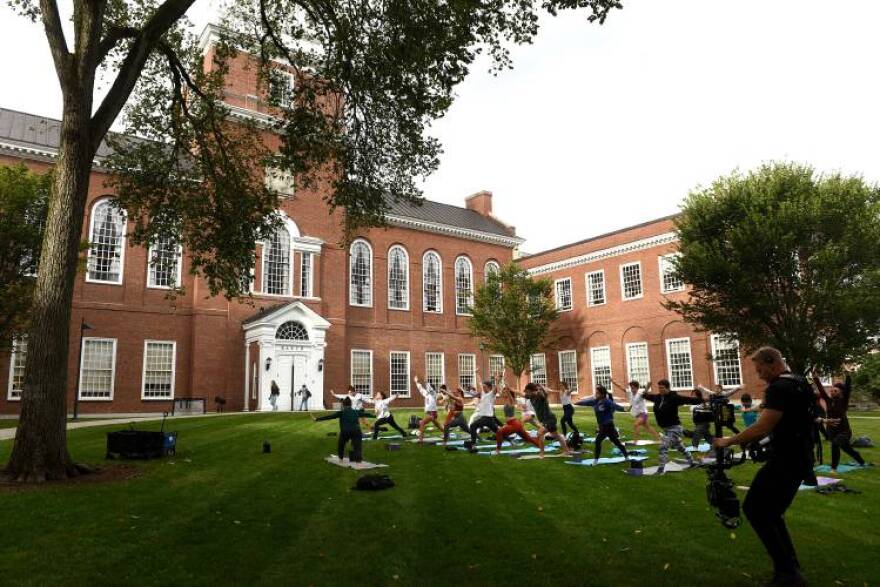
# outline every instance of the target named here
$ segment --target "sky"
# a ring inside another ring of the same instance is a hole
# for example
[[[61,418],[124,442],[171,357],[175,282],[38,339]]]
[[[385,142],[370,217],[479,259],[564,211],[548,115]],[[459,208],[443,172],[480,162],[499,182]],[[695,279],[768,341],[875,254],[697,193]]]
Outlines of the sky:
[[[690,191],[736,169],[746,171],[772,159],[811,163],[818,171],[858,174],[873,182],[880,180],[880,79],[877,75],[877,57],[880,53],[880,1],[861,0],[624,0],[625,9],[613,12],[603,26],[587,23],[584,11],[544,18],[534,44],[513,49],[515,69],[493,76],[480,65],[457,90],[457,98],[447,116],[434,124],[431,132],[441,140],[444,151],[438,171],[423,183],[427,198],[462,206],[465,197],[482,189],[494,192],[494,212],[526,239],[523,251],[536,252],[674,213]],[[0,106],[48,116],[60,116],[60,95],[41,27],[29,24],[3,4],[0,13]],[[199,0],[192,19],[200,26],[211,17],[210,0]]]

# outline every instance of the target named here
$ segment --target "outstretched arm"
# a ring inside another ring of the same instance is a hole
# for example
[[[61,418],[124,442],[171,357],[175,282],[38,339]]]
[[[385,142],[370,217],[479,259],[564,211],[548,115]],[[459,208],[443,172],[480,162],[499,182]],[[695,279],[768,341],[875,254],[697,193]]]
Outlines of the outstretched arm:
[[[341,412],[337,411],[323,416],[317,417],[313,417],[313,421],[324,421],[336,419],[340,419]]]
[[[851,376],[848,372],[845,377],[844,388],[843,393],[846,405],[848,405],[851,392],[852,383]]]
[[[623,412],[627,410],[622,406],[616,403],[617,402],[612,402],[612,406],[615,411]]]
[[[814,368],[811,373],[813,382],[815,387],[819,393],[821,398],[827,402],[830,400],[825,388],[820,379],[817,371]]]
[[[575,402],[575,405],[582,406],[594,406],[596,402],[596,401],[595,397],[591,397],[577,402]]]
[[[330,392],[332,396],[336,398],[337,399],[344,399],[349,396],[348,394],[344,395],[336,394],[332,389]]]

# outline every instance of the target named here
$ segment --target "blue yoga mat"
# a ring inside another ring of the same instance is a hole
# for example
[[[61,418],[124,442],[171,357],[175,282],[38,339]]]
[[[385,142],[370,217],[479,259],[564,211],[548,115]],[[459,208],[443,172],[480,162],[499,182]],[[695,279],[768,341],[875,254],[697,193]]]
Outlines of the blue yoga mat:
[[[861,466],[854,462],[850,462],[846,464],[839,465],[837,469],[838,473],[844,473],[867,469],[867,468],[871,468],[871,465]],[[814,468],[815,472],[827,473],[831,472],[831,465],[821,465]]]
[[[603,457],[598,460],[598,464],[616,464],[626,462],[625,457]],[[581,461],[565,461],[566,464],[584,466],[594,466],[594,463],[592,459],[585,459]],[[647,457],[641,456],[636,456],[629,459],[631,461],[642,461],[647,460]]]
[[[707,452],[711,450],[711,446],[706,443],[702,443],[697,447],[687,446],[686,451],[690,453],[695,452]]]
[[[647,455],[648,450],[644,449],[628,449],[628,454],[638,456],[643,455]],[[618,455],[622,455],[622,452],[615,446],[611,454]]]

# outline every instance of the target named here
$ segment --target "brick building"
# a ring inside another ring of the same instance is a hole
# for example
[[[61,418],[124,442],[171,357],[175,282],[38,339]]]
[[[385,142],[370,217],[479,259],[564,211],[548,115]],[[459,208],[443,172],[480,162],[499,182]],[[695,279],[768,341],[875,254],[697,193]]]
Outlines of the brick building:
[[[727,388],[742,386],[750,393],[760,395],[763,386],[743,357],[738,344],[717,333],[700,332],[682,321],[679,315],[663,308],[662,301],[687,296],[687,287],[672,273],[668,260],[677,250],[672,217],[666,217],[525,257],[518,260],[533,276],[552,280],[560,317],[553,329],[554,347],[532,357],[532,377],[554,385],[561,380],[590,394],[595,385],[601,383],[609,387],[610,378],[621,385],[633,378],[643,383],[665,378],[670,380],[673,389],[687,392],[697,384],[713,388],[717,383]]]
[[[483,355],[467,331],[466,306],[488,272],[509,261],[520,242],[513,229],[492,216],[492,193],[482,191],[466,199],[464,208],[428,201],[421,206],[394,204],[388,218],[388,228],[365,231],[343,249],[340,213],[330,215],[320,190],[293,190],[293,182],[270,173],[266,175],[285,196],[279,210],[285,225],[271,240],[257,244],[251,300],[232,300],[210,296],[203,280],[190,275],[186,252],[158,244],[148,250],[126,244],[126,220],[107,205],[113,194],[105,188],[106,170],[101,166],[110,149],[102,144],[92,173],[82,239],[91,243],[86,269],[76,277],[69,347],[68,406],[78,397],[80,413],[155,413],[171,409],[173,399],[204,398],[211,410],[216,397],[225,398],[228,410],[267,410],[271,381],[280,386],[279,409],[289,410],[300,402],[294,394],[305,383],[312,391],[311,408],[331,405],[330,389],[343,392],[350,383],[362,390],[388,390],[412,397],[401,404],[421,404],[411,378],[417,374],[434,381],[473,383],[477,365],[498,364],[498,358]],[[47,170],[58,155],[59,121],[0,109],[0,165],[22,162],[36,170]],[[267,118],[268,107],[259,97],[257,74],[238,58],[228,78],[226,96],[234,117]],[[14,414],[19,410],[26,341],[17,341],[12,353],[0,356],[0,379],[7,385],[0,397],[0,414]],[[185,294],[172,301],[167,296],[170,287],[183,283]],[[208,60],[211,54],[210,28],[203,47]],[[80,335],[83,321],[91,328]]]

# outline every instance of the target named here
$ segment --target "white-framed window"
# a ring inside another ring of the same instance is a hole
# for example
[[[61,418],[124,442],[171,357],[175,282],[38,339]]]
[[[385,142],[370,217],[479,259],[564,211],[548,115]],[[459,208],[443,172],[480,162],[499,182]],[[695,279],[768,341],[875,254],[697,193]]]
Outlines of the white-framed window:
[[[409,257],[405,248],[399,245],[395,245],[389,249],[388,258],[388,308],[394,310],[409,310]]]
[[[264,182],[267,189],[272,192],[282,197],[289,197],[293,196],[295,192],[294,175],[289,169],[283,169],[279,167],[271,166],[266,166],[264,174]]]
[[[559,367],[559,376],[560,382],[566,383],[571,391],[578,391],[578,382],[577,353],[574,349],[567,351],[561,351],[558,353]]]
[[[308,329],[301,323],[297,321],[287,321],[278,327],[276,331],[275,338],[278,340],[305,341],[309,341]]]
[[[640,262],[635,262],[620,265],[621,292],[623,300],[629,300],[641,298],[643,294],[641,266]]]
[[[160,238],[150,246],[148,254],[148,287],[162,289],[172,289],[180,286],[181,282],[182,256],[182,247],[169,237]]]
[[[101,400],[108,401],[112,400],[114,389],[117,339],[85,337],[82,340],[82,353],[80,369],[79,400]]]
[[[472,386],[476,387],[476,355],[472,354],[458,354],[458,364],[459,386],[464,390],[468,390]]]
[[[660,275],[661,293],[668,293],[682,291],[685,289],[685,284],[677,275],[674,268],[674,260],[680,255],[677,253],[659,256],[659,265]]]
[[[591,364],[593,388],[599,385],[603,385],[610,393],[612,390],[611,351],[610,346],[603,346],[601,347],[594,347],[590,348]]]
[[[591,307],[594,306],[604,305],[606,302],[605,285],[604,270],[598,270],[587,273],[585,277],[586,281],[587,305]]]
[[[174,399],[176,354],[176,341],[163,341],[145,340],[142,380],[142,400],[165,400]]]
[[[442,262],[439,254],[434,251],[427,251],[423,257],[423,311],[429,313],[443,313],[442,287]]]
[[[390,393],[405,397],[410,397],[410,353],[407,351],[391,351],[389,363],[390,383]]]
[[[10,360],[8,391],[7,399],[11,401],[17,401],[21,399],[24,382],[26,360],[27,356],[27,339],[25,337],[13,339],[12,350]]]
[[[490,276],[500,274],[500,266],[498,262],[494,260],[490,260],[486,262],[484,269],[484,278],[485,282],[489,281]]]
[[[647,342],[626,343],[627,367],[627,373],[628,381],[638,381],[641,387],[645,387],[650,381],[649,351]]]
[[[126,232],[126,217],[124,212],[114,207],[110,198],[105,198],[96,203],[93,207],[90,221],[89,238],[90,246],[88,256],[86,281],[96,283],[121,284],[123,279]]]
[[[548,382],[546,364],[546,355],[543,353],[537,353],[530,356],[530,378],[532,382],[543,385],[547,385]]]
[[[371,397],[373,388],[373,352],[370,350],[359,350],[353,349],[351,352],[351,384],[356,391]]]
[[[286,228],[281,225],[270,238],[265,241],[263,246],[262,285],[262,293],[270,295],[290,296],[292,289],[292,272],[291,268],[292,262],[290,235]]]
[[[491,380],[496,383],[503,383],[505,371],[505,359],[503,355],[490,355],[488,359],[489,361],[489,375]],[[501,372],[501,378],[499,379],[496,375]]]
[[[349,281],[350,287],[350,306],[372,307],[372,247],[365,241],[360,239],[353,242],[350,248],[350,277]]]
[[[471,262],[467,257],[461,256],[456,259],[455,266],[456,313],[459,315],[470,315],[474,301],[473,274],[473,267]]]
[[[711,337],[711,343],[715,382],[725,388],[734,388],[742,385],[742,377],[739,344],[737,338],[713,333]]]
[[[571,278],[564,278],[555,281],[555,299],[556,309],[560,311],[570,311],[573,307],[572,289]]]
[[[436,391],[445,381],[445,374],[444,353],[440,352],[428,352],[426,355],[426,375],[425,373],[426,382],[431,384]]]
[[[273,69],[270,73],[270,83],[271,81],[270,91],[274,99],[280,107],[290,108],[294,92],[295,77],[292,73],[282,69]]]
[[[313,253],[309,252],[302,252],[301,255],[300,278],[300,285],[299,292],[301,297],[313,297]]]
[[[691,353],[691,342],[689,338],[666,339],[667,358],[669,378],[671,385],[671,389],[677,391],[693,389],[693,373]]]

